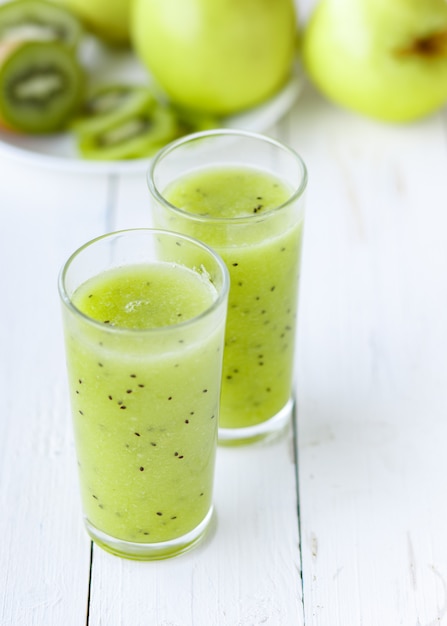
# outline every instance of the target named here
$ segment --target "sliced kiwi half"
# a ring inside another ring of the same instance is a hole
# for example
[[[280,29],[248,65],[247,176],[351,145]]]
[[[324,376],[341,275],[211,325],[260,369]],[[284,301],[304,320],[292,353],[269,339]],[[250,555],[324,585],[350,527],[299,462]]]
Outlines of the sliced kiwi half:
[[[7,128],[28,133],[49,133],[63,129],[78,108],[83,97],[84,85],[84,72],[73,52],[61,41],[16,41],[16,43],[0,42],[0,124]]]
[[[137,115],[144,110],[149,110],[155,107],[157,103],[151,91],[146,86],[127,84],[107,84],[94,87],[84,100],[78,115],[71,123],[71,127],[75,132],[83,134],[88,133],[98,133],[111,127],[119,125],[121,122]]]
[[[0,5],[0,37],[1,41],[32,40],[41,40],[45,41],[56,40],[66,44],[70,48],[74,49],[80,41],[83,34],[83,28],[79,20],[67,10],[60,6],[45,0],[12,0]]]
[[[157,104],[156,106],[148,107],[132,114],[96,132],[78,134],[78,148],[81,155],[86,159],[99,160],[124,160],[138,158],[150,157],[161,147],[176,137],[178,130],[176,119],[170,110]]]

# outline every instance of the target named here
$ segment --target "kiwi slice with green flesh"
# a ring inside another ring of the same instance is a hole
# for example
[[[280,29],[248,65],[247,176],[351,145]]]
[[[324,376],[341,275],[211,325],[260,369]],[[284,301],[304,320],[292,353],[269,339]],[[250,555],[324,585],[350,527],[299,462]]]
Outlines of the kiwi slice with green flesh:
[[[175,116],[166,108],[159,105],[144,109],[98,132],[92,133],[78,133],[78,148],[81,155],[86,159],[99,160],[123,160],[148,157],[152,156],[158,149],[176,137],[178,130]]]
[[[172,108],[173,113],[178,121],[179,135],[183,135],[218,128],[221,126],[221,119],[213,115],[181,108],[173,105]]]
[[[62,42],[72,49],[76,48],[84,32],[81,23],[77,18],[64,8],[44,0],[11,0],[4,4],[0,4],[0,40],[4,41],[27,40],[56,40]]]
[[[109,84],[94,88],[84,101],[78,115],[71,123],[71,128],[76,132],[81,134],[90,133],[99,133],[136,115],[141,111],[155,108],[157,102],[151,91],[146,86],[119,84]]]
[[[18,41],[14,43],[0,42],[0,125],[13,130],[29,133],[49,133],[63,129],[78,108],[83,97],[84,85],[84,71],[72,51],[64,44],[59,41]]]

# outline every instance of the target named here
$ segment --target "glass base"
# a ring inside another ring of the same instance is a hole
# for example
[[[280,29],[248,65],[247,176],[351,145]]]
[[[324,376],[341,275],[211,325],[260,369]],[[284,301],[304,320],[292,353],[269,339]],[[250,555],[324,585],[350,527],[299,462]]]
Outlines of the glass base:
[[[109,535],[103,532],[94,526],[86,519],[84,519],[85,526],[88,533],[92,540],[100,547],[106,551],[120,557],[138,561],[158,560],[170,558],[181,554],[188,551],[194,547],[203,539],[210,524],[213,514],[213,507],[211,507],[206,516],[198,526],[188,533],[168,541],[153,543],[143,543],[129,542]]]
[[[248,427],[238,428],[219,428],[218,441],[220,445],[243,445],[274,438],[280,435],[289,423],[293,411],[294,401],[292,397],[279,412],[271,418],[263,422]]]

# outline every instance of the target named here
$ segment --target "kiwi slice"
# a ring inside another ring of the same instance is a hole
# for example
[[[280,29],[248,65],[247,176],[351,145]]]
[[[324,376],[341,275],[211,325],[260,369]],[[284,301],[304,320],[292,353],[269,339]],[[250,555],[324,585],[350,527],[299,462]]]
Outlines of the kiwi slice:
[[[83,103],[78,116],[71,122],[71,127],[75,132],[83,134],[88,133],[98,133],[118,124],[122,121],[134,116],[143,110],[149,110],[157,105],[154,95],[146,86],[125,84],[108,84],[96,87],[92,90]]]
[[[8,42],[2,41],[0,45],[0,124],[9,129],[31,133],[50,133],[64,128],[79,106],[83,96],[84,72],[73,52],[61,41],[22,41]]]
[[[174,114],[178,121],[179,135],[185,135],[191,133],[219,128],[222,125],[219,117],[205,113],[182,108],[173,105],[172,109]]]
[[[178,129],[175,117],[169,109],[158,104],[156,106],[143,109],[123,118],[111,125],[96,132],[78,134],[78,148],[81,155],[87,159],[98,160],[122,160],[147,157],[151,156],[161,147],[177,136]]]
[[[57,40],[64,43],[69,47],[74,49],[80,41],[83,31],[80,21],[66,9],[45,0],[14,0],[0,5],[0,40],[4,41],[29,40]]]

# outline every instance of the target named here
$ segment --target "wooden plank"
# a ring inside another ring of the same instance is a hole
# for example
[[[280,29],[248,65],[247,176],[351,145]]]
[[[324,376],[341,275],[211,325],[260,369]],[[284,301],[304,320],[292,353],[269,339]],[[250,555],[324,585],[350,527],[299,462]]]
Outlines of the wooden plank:
[[[298,365],[298,441],[305,614],[306,626],[443,624],[447,613],[447,549],[445,538],[447,459],[445,454],[447,393],[447,329],[444,312],[447,305],[447,250],[445,244],[447,191],[445,184],[447,156],[441,116],[401,127],[376,123],[331,107],[308,88],[293,119],[293,144],[302,151],[310,168],[310,177],[301,298]]]
[[[85,623],[89,577],[90,543],[82,527],[73,443],[66,388],[65,364],[57,287],[57,277],[61,264],[75,247],[103,230],[106,196],[105,180],[50,173],[44,170],[20,166],[5,159],[0,162],[0,264],[2,268],[2,323],[0,327],[1,360],[0,387],[2,406],[0,421],[0,591],[0,623],[4,626],[78,625]]]

